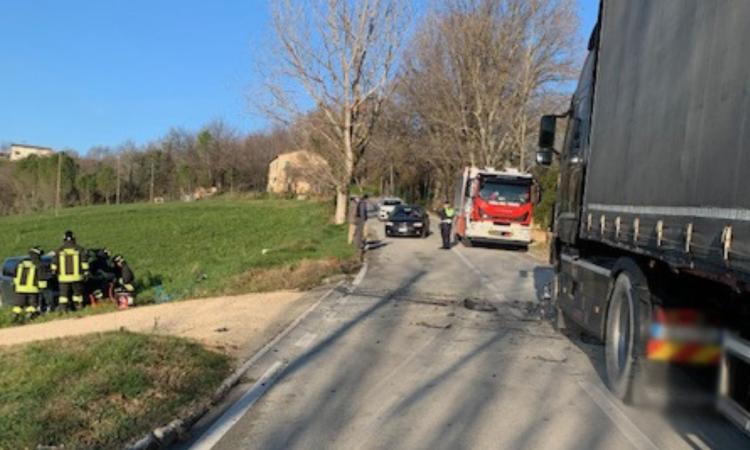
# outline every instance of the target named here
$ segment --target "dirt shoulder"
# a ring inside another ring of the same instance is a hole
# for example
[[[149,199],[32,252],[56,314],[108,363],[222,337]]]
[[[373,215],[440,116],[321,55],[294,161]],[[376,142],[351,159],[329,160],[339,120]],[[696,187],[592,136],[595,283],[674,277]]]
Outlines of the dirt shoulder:
[[[200,299],[134,308],[129,310],[78,318],[67,319],[0,330],[0,346],[5,346],[55,338],[124,329],[136,332],[170,335],[191,339],[236,358],[243,359],[249,356],[280,332],[317,299],[316,290],[307,293],[292,291],[275,292]]]

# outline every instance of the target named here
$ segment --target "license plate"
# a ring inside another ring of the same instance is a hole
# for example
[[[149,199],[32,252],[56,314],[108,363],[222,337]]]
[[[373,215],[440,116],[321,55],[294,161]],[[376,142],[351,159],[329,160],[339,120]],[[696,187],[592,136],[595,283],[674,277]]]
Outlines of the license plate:
[[[400,226],[399,228],[399,232],[404,233],[408,231],[408,227],[406,226]]]
[[[489,230],[488,234],[495,236],[501,236],[502,234],[502,232],[497,230]]]

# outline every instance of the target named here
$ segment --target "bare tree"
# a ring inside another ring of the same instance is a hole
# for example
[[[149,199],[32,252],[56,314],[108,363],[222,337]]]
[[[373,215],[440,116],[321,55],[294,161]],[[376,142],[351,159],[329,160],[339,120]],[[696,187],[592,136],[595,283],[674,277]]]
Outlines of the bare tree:
[[[530,123],[536,121],[536,109],[573,74],[576,22],[572,0],[446,0],[431,12],[417,32],[405,58],[406,63],[398,98],[402,109],[414,112],[422,141],[428,150],[422,152],[436,171],[437,195],[446,195],[453,174],[463,165],[495,166],[512,165],[525,170],[527,158],[526,148],[531,140]]]
[[[305,121],[321,141],[322,154],[327,160],[335,176],[336,192],[335,222],[340,224],[346,221],[349,189],[381,112],[382,103],[389,95],[398,50],[408,17],[403,0],[316,0],[304,3],[291,0],[280,0],[272,3],[273,25],[279,46],[274,67],[279,68],[279,73],[274,73],[266,87],[271,97],[270,102],[262,107],[265,112],[287,124],[299,123],[299,119],[311,110],[320,112],[323,120]]]

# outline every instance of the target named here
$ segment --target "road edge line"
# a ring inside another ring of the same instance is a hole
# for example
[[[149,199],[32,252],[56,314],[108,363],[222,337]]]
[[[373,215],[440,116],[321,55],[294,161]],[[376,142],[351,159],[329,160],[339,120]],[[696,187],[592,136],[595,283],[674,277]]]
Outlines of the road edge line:
[[[635,448],[645,450],[657,450],[660,448],[634,424],[620,408],[608,397],[607,393],[595,384],[591,382],[583,380],[578,380],[578,384],[581,388],[606,415],[621,433]]]
[[[215,392],[210,401],[182,418],[174,420],[165,426],[154,429],[145,436],[126,448],[128,450],[141,450],[166,448],[175,443],[179,435],[193,427],[198,421],[210,411],[211,407],[217,405],[255,363],[267,353],[294,329],[327,298],[345,282],[340,281],[319,297],[314,304],[309,307],[303,312],[283,330],[247,360],[230,375],[226,378]],[[234,402],[226,411],[230,409],[238,402]]]

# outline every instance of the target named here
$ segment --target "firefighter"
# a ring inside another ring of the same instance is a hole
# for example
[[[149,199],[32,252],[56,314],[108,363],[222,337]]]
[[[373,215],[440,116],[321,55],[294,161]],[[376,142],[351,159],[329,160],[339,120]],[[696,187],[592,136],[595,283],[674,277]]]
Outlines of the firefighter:
[[[451,207],[449,202],[445,200],[443,207],[439,212],[440,226],[443,244],[443,249],[450,249],[451,243],[451,231],[454,215],[455,217],[455,210]]]
[[[34,247],[29,250],[29,259],[22,261],[18,264],[13,282],[15,293],[17,297],[17,304],[13,307],[14,321],[18,321],[23,320],[25,314],[25,319],[31,319],[40,313],[40,291],[47,288],[47,281],[42,279],[43,271],[43,265],[41,259],[42,251],[39,247]]]
[[[134,283],[135,279],[132,269],[129,266],[122,255],[116,255],[113,260],[115,265],[115,269],[117,284],[118,288],[132,295],[135,291]]]
[[[83,306],[84,296],[84,281],[89,269],[89,264],[86,258],[86,251],[76,243],[75,237],[72,231],[65,231],[62,245],[55,254],[51,268],[57,275],[59,287],[59,295],[58,308],[65,311],[75,310]]]

